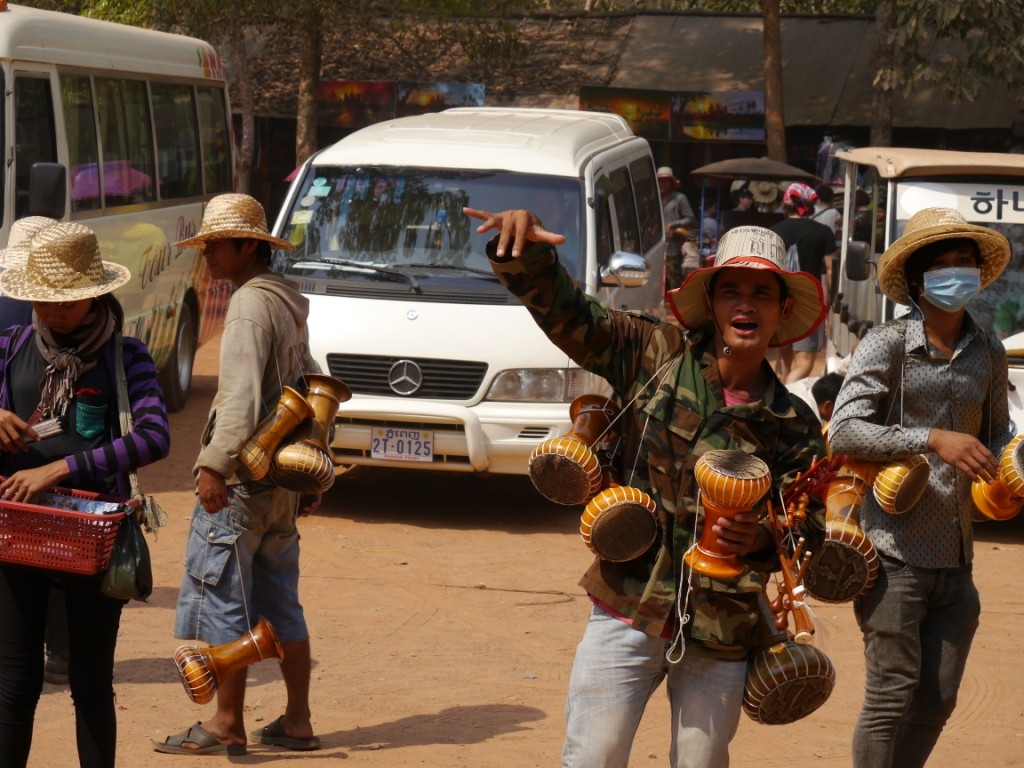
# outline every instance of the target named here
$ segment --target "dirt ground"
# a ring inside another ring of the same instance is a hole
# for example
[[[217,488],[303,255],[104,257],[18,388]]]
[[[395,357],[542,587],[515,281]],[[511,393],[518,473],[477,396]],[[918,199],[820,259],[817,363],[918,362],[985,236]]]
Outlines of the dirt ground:
[[[589,609],[577,581],[590,558],[577,533],[579,510],[546,504],[524,478],[481,478],[434,473],[358,471],[339,479],[316,515],[302,520],[302,597],[311,631],[314,662],[312,689],[313,720],[324,749],[310,754],[252,745],[245,757],[171,756],[153,752],[150,743],[206,717],[212,709],[191,703],[179,682],[171,657],[179,642],[172,637],[173,615],[192,497],[190,468],[215,384],[217,341],[201,347],[194,393],[186,410],[172,416],[174,444],[170,458],[142,473],[143,488],[157,496],[172,518],[151,544],[157,586],[149,604],[131,603],[124,612],[115,673],[119,720],[119,766],[208,766],[223,761],[246,765],[323,766],[342,759],[354,766],[393,767],[493,768],[558,765],[563,732],[563,703],[573,655]],[[929,763],[934,768],[1024,765],[1024,657],[1019,648],[1024,626],[1024,602],[1013,574],[1024,572],[1024,520],[979,527],[976,573],[984,610],[957,709]],[[732,750],[732,766],[847,766],[851,732],[860,706],[863,672],[860,640],[849,605],[815,605],[818,646],[829,655],[837,671],[836,688],[823,707],[799,723],[766,727],[743,717]],[[71,702],[67,688],[46,685],[37,715],[31,768],[77,767]],[[283,711],[284,691],[276,661],[249,666],[248,729],[271,722]],[[655,694],[635,740],[632,767],[667,765],[667,706],[662,689]]]

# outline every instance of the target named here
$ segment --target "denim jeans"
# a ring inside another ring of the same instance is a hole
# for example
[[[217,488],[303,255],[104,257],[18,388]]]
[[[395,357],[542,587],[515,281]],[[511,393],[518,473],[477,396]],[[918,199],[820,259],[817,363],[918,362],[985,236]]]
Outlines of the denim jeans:
[[[228,643],[246,634],[261,616],[266,618],[282,643],[306,640],[309,635],[298,593],[299,571],[299,535],[295,520],[297,495],[283,488],[252,483],[230,486],[229,506],[211,515],[198,502],[194,509],[185,555],[185,569],[178,597],[175,624],[175,636],[182,639],[199,639],[216,646]]]
[[[914,768],[924,766],[945,724],[954,709],[972,640],[979,624],[980,602],[970,567],[946,569],[916,568],[882,555],[878,578],[869,594],[855,602],[855,614],[864,636],[866,668],[865,698],[853,738],[853,765],[857,768]]]
[[[662,680],[666,678],[672,718],[672,733],[669,765],[673,768],[723,768],[729,764],[728,746],[737,730],[746,676],[746,661],[714,661],[690,647],[680,662],[671,664],[665,658],[669,643],[664,639],[648,636],[595,606],[575,656],[566,706],[567,732],[561,762],[567,768],[626,768],[634,738],[647,703]]]

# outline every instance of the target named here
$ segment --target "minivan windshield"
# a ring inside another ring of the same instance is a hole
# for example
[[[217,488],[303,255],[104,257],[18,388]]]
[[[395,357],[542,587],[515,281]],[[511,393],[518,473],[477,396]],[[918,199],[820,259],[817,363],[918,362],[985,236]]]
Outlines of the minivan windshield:
[[[279,235],[298,246],[292,252],[277,252],[274,265],[286,274],[376,279],[399,274],[453,277],[492,278],[483,247],[494,232],[481,235],[475,231],[480,222],[464,215],[463,207],[495,211],[524,207],[537,213],[545,227],[566,236],[566,243],[558,248],[559,256],[572,274],[578,276],[582,243],[580,231],[581,182],[577,179],[499,171],[477,171],[391,167],[320,167],[309,167]]]

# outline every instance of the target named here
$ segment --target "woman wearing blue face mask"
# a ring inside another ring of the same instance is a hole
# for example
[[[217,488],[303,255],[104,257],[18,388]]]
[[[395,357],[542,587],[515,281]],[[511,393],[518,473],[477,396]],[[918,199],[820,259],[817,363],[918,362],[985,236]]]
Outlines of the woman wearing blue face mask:
[[[917,505],[899,517],[883,511],[870,493],[860,508],[860,523],[877,550],[881,564],[876,582],[854,605],[865,646],[865,697],[853,739],[854,768],[923,767],[955,705],[970,646],[979,623],[980,603],[971,572],[973,554],[971,480],[996,477],[998,451],[1011,438],[1007,398],[1007,366],[1004,348],[996,336],[976,324],[966,307],[970,299],[997,279],[1011,258],[1008,239],[988,228],[972,225],[953,209],[929,208],[915,214],[878,263],[879,289],[892,301],[912,307],[909,314],[870,330],[857,346],[836,403],[828,433],[832,452],[866,460],[892,460],[924,452],[930,467],[929,483]]]

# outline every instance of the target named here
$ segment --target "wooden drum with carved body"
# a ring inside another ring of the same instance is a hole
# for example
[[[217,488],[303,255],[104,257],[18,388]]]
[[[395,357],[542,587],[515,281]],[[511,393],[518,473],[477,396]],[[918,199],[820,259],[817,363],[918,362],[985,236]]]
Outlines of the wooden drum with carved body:
[[[629,486],[612,485],[599,493],[588,502],[581,517],[580,532],[583,541],[592,552],[602,559],[611,562],[624,562],[635,559],[647,551],[657,539],[659,528],[655,503],[648,493]]]
[[[744,572],[744,565],[737,555],[721,551],[716,544],[717,537],[712,528],[721,517],[730,517],[744,511],[749,511],[771,489],[771,478],[768,466],[755,456],[734,450],[710,450],[698,459],[694,469],[694,474],[700,490],[705,513],[700,540],[684,555],[684,560],[693,570],[713,578],[730,579]]]
[[[313,413],[292,435],[279,446],[274,454],[269,473],[270,477],[277,485],[297,492],[310,494],[325,492],[333,485],[335,478],[335,469],[329,442],[330,430],[340,405],[351,398],[351,391],[345,383],[331,376],[320,374],[305,374],[305,378],[309,388],[305,398]]]
[[[809,593],[823,602],[842,603],[858,598],[869,590],[877,577],[879,562],[875,547],[859,525],[860,509],[870,484],[877,503],[889,514],[897,515],[906,514],[920,499],[930,478],[930,469],[925,456],[916,455],[886,463],[847,459],[828,486],[825,503],[825,537],[809,562],[804,577],[804,585]]]
[[[756,722],[770,725],[791,723],[812,713],[827,701],[834,687],[835,669],[827,655],[810,644],[797,642],[784,631],[778,629],[764,595],[758,599],[758,650],[748,662],[742,707],[744,712]]]
[[[596,454],[597,442],[611,438],[610,429],[618,409],[605,397],[593,394],[578,396],[571,404],[569,413],[574,427],[565,435],[544,441],[536,447],[529,459],[529,474],[536,489],[551,502],[568,505],[584,504],[601,490],[603,479],[600,463]]]
[[[313,408],[302,394],[291,387],[285,386],[275,409],[262,420],[240,451],[239,460],[248,471],[253,480],[261,480],[269,474],[274,454],[282,442],[304,421],[314,415]]]
[[[1024,506],[1024,435],[1018,435],[1011,440],[1000,453],[998,475],[990,484],[976,479],[972,484],[972,498],[982,520],[1004,521],[1015,517]]]
[[[199,648],[189,645],[180,646],[174,653],[175,664],[186,692],[191,700],[199,704],[205,704],[213,699],[218,685],[229,675],[257,662],[269,659],[283,660],[284,654],[283,649],[271,624],[261,617],[253,629],[235,641],[211,648]]]
[[[743,704],[743,711],[755,721],[765,724],[787,724],[805,717],[820,707],[829,697],[834,687],[835,669],[827,655],[812,645],[799,643],[787,638],[779,641],[755,655],[748,665]]]

